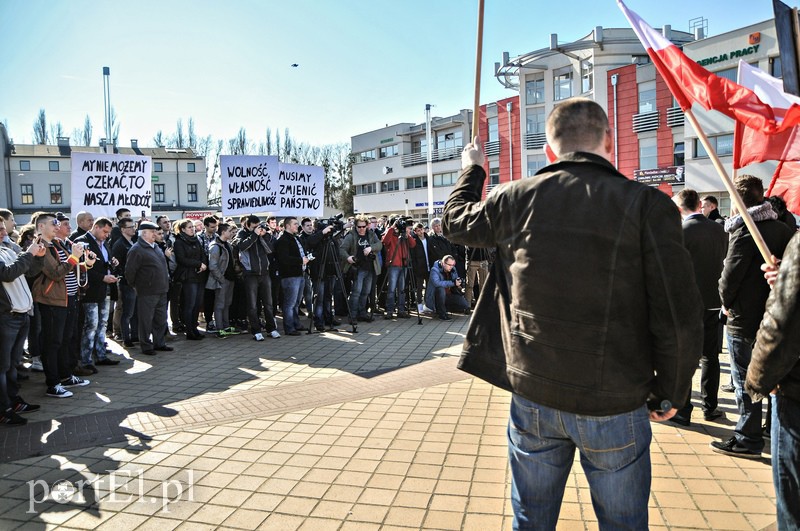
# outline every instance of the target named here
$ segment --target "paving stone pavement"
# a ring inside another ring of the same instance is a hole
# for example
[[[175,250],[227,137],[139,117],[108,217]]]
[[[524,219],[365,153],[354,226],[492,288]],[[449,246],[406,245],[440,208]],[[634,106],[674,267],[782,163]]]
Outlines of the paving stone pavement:
[[[443,529],[490,530],[511,528],[505,432],[509,394],[457,370],[455,365],[468,320],[462,317],[450,322],[407,320],[361,324],[358,334],[330,333],[255,342],[248,336],[192,342],[173,341],[176,351],[151,358],[131,353],[117,367],[103,367],[90,386],[78,388],[73,399],[45,399],[40,374],[24,385],[23,396],[44,406],[24,428],[0,428],[0,529],[245,529],[294,530]],[[735,459],[712,453],[707,442],[728,433],[734,422],[709,423],[699,420],[690,429],[653,423],[653,483],[650,504],[651,529],[763,529],[775,522],[770,462]],[[565,493],[558,529],[598,529],[585,479],[576,460]],[[730,419],[736,418],[732,394],[721,393],[721,407]]]

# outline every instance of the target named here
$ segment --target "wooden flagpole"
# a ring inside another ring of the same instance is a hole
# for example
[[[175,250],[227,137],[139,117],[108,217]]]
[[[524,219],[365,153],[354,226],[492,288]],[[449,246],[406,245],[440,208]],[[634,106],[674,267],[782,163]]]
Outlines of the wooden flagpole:
[[[482,55],[483,22],[484,18],[484,0],[479,0],[478,13],[477,39],[476,54],[475,82],[474,95],[473,116],[471,142],[478,136],[479,126],[480,96],[481,71]]]
[[[771,254],[763,238],[754,221],[747,210],[730,177],[725,170],[715,151],[711,146],[707,136],[701,127],[691,109],[685,110],[685,114],[693,128],[697,133],[699,139],[710,158],[734,204],[753,238],[762,256],[767,264],[775,265],[771,257]]]

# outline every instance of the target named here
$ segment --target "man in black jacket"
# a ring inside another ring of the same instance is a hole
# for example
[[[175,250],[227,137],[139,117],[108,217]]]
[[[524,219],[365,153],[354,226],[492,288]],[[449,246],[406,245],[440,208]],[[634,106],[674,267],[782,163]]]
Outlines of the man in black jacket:
[[[110,247],[107,240],[112,228],[112,223],[108,218],[100,217],[94,223],[90,231],[86,232],[75,241],[85,244],[96,260],[93,267],[87,271],[87,285],[81,300],[84,316],[80,353],[82,367],[94,373],[98,373],[96,365],[117,365],[119,361],[107,357],[106,340],[106,325],[108,318],[108,287],[117,283],[118,278],[110,272],[117,262],[111,255]],[[94,362],[93,353],[97,354],[97,363]]]
[[[727,316],[727,342],[739,416],[733,436],[721,441],[710,442],[712,451],[730,456],[759,459],[764,445],[762,426],[762,401],[753,401],[744,390],[744,383],[757,331],[764,313],[769,287],[764,281],[760,267],[763,262],[753,237],[739,214],[726,219],[725,230],[730,233],[729,248],[719,285],[722,305]],[[779,221],[769,202],[764,201],[764,191],[761,179],[750,175],[738,175],[734,184],[771,253],[780,258],[793,233],[785,224]]]
[[[685,188],[672,198],[683,217],[682,227],[685,246],[692,260],[695,280],[702,298],[703,309],[703,347],[701,359],[701,387],[702,407],[705,420],[710,421],[718,418],[723,415],[717,408],[720,376],[719,353],[721,349],[719,338],[719,322],[720,300],[718,290],[718,284],[727,250],[728,238],[721,224],[716,223],[702,214],[699,196],[695,190]],[[682,407],[670,421],[689,427],[692,408],[690,391]]]
[[[625,177],[613,168],[613,141],[606,114],[595,101],[575,97],[557,106],[546,120],[547,142],[559,159],[530,178],[497,187],[481,202],[486,174],[477,138],[463,150],[462,174],[444,208],[444,229],[451,241],[475,247],[499,247],[494,266],[484,288],[493,295],[480,297],[465,341],[460,368],[513,392],[508,433],[515,528],[555,528],[576,447],[587,477],[600,528],[647,529],[651,472],[649,450],[651,435],[649,420],[666,420],[675,410],[647,412],[648,395],[678,403],[686,398],[701,349],[701,301],[696,285],[684,281],[692,276],[691,261],[683,244],[679,215],[669,198],[659,191]]]
[[[760,400],[772,393],[771,453],[776,500],[778,529],[800,529],[800,234],[796,234],[787,247],[779,271],[773,266],[762,266],[767,272],[767,279],[774,287],[769,296],[765,313],[756,340],[746,378],[745,389],[753,400]]]
[[[299,228],[299,221],[293,217],[287,217],[284,221],[284,231],[275,246],[275,253],[277,257],[283,295],[283,307],[284,330],[286,335],[295,336],[300,335],[300,331],[307,330],[300,323],[298,315],[299,306],[303,296],[305,281],[305,271],[309,260],[297,235]]]

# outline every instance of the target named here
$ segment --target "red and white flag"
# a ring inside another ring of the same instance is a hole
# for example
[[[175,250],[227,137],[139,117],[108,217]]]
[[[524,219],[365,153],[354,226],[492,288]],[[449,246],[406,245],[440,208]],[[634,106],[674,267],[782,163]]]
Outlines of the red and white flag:
[[[674,44],[640,18],[637,14],[626,7],[622,0],[617,0],[618,5],[646,50],[657,70],[684,111],[691,108],[693,103],[697,103],[707,110],[716,110],[751,128],[756,129],[768,134],[774,134],[800,124],[800,105],[793,105],[788,108],[782,120],[777,121],[771,107],[760,100],[754,92],[734,82],[710,72],[688,57]]]
[[[793,127],[775,135],[768,135],[737,122],[735,127],[733,160],[734,168],[741,168],[749,164],[767,161],[779,161],[779,165],[774,173],[767,192],[768,197],[775,195],[783,198],[789,210],[800,215],[800,127]],[[795,105],[800,104],[800,97],[784,93],[783,82],[752,66],[743,61],[739,61],[738,80],[741,85],[752,90],[762,101],[772,106],[777,121],[782,122],[785,111]]]

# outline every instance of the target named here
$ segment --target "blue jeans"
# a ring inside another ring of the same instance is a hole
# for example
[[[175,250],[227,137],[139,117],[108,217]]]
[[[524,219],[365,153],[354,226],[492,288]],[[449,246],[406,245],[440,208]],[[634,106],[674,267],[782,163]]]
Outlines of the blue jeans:
[[[754,340],[728,334],[727,339],[731,362],[731,370],[739,416],[735,429],[734,435],[739,444],[754,452],[762,452],[764,445],[762,430],[762,401],[753,402],[750,396],[744,390],[744,384],[751,357]]]
[[[386,311],[387,315],[393,314],[396,306],[399,313],[405,312],[405,267],[390,266],[387,273],[388,277],[387,284],[387,296]],[[396,296],[395,291],[399,294]]]
[[[464,296],[447,292],[446,288],[441,287],[439,288],[433,288],[434,292],[434,299],[435,311],[439,317],[446,317],[448,312],[463,312],[470,309],[470,305]]]
[[[185,282],[182,284],[181,305],[181,317],[186,330],[187,335],[200,335],[197,329],[198,321],[201,305],[203,301],[204,289],[203,285],[197,282]]]
[[[301,325],[299,320],[298,309],[304,293],[305,284],[305,280],[304,276],[296,276],[298,277],[281,278],[281,285],[283,292],[283,305],[284,332],[288,333],[296,331]]]
[[[119,284],[120,294],[123,307],[121,320],[122,334],[124,341],[138,340],[138,314],[136,310],[137,306],[136,301],[136,292],[132,287],[126,284]]]
[[[366,305],[372,280],[374,276],[374,271],[370,269],[358,269],[355,274],[350,296],[349,301],[351,316],[354,320],[359,315],[366,315]]]
[[[648,500],[650,492],[651,472],[649,448],[652,435],[646,405],[630,412],[616,415],[597,417],[573,414],[540,405],[513,394],[508,429],[510,467],[512,478],[511,502],[514,513],[514,529],[555,529],[560,511],[565,485],[572,467],[575,449],[580,452],[580,461],[590,487],[592,501],[600,529],[648,529]]]
[[[800,403],[779,395],[772,395],[771,447],[773,478],[776,495],[777,522],[779,530],[800,529]]]
[[[16,366],[22,359],[24,344],[28,334],[29,324],[29,317],[27,313],[16,313],[6,312],[0,314],[0,414],[12,406],[13,401],[18,396],[17,373]]]
[[[337,277],[329,276],[331,277],[324,277],[317,282],[315,287],[314,308],[314,321],[316,326],[332,325],[334,318],[333,314],[332,301],[334,283]]]
[[[84,322],[81,340],[81,364],[86,365],[93,364],[93,351],[95,351],[99,361],[107,358],[107,353],[105,345],[106,339],[106,326],[108,319],[109,307],[108,300],[106,299],[100,303],[83,303],[84,315]]]

